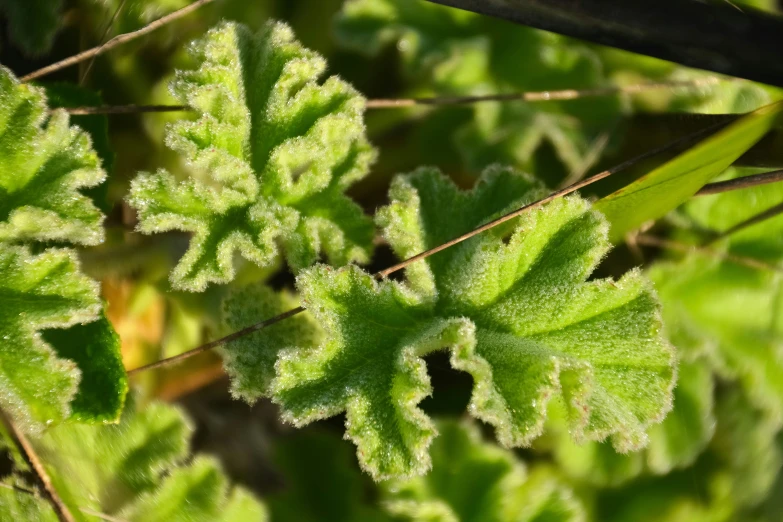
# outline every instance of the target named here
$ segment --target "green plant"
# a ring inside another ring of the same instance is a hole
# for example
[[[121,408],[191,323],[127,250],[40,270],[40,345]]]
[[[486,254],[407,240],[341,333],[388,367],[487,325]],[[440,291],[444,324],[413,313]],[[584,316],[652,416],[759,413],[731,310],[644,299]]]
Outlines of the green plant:
[[[98,45],[72,82],[25,82],[4,66],[0,73],[0,447],[7,458],[0,467],[0,518],[12,520],[346,520],[477,521],[776,520],[781,483],[783,410],[780,261],[783,194],[768,166],[779,163],[780,92],[745,81],[725,81],[669,64],[415,0],[374,0],[270,2],[267,13],[231,0],[196,11],[180,0],[147,2],[86,1],[67,4],[67,19]],[[72,44],[70,28],[58,32],[57,18],[39,17],[31,33],[25,23],[39,8],[8,0],[0,9],[23,53],[46,53],[54,41]],[[126,53],[105,54],[104,39],[179,12],[195,17],[183,31],[199,35],[184,53],[173,38],[154,38]],[[639,124],[647,137],[670,109],[721,114],[683,119],[700,131],[687,137],[668,128],[664,149],[624,162],[628,141],[618,129]],[[327,59],[298,41],[290,24],[265,19],[270,11],[301,26],[315,8],[335,13],[337,41],[372,58],[326,48],[333,69],[327,77]],[[398,175],[395,166],[423,163],[441,157],[449,170],[420,166]],[[521,92],[539,101],[487,100],[481,96]],[[160,399],[181,399],[194,420]],[[639,82],[680,82],[671,88],[637,86]]]

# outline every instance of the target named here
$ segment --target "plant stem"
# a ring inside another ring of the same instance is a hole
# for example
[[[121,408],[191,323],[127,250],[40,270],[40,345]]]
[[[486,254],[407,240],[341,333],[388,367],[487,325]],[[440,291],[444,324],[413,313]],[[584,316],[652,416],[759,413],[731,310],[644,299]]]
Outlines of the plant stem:
[[[555,192],[544,198],[524,206],[513,211],[471,231],[374,274],[376,278],[383,279],[415,262],[426,258],[475,236],[494,227],[506,222],[556,199],[572,193],[582,188],[623,170],[643,160],[697,139],[725,125],[721,122],[681,138],[622,163],[617,166],[594,175]],[[151,369],[159,368],[180,362],[189,358],[260,330],[303,312],[305,308],[301,306],[269,319],[260,322],[228,335],[195,348],[184,353],[127,371],[129,376]]]
[[[0,419],[4,424],[9,434],[20,449],[23,456],[30,466],[60,522],[75,522],[75,519],[59,495],[51,481],[45,468],[42,462],[35,451],[33,446],[22,431],[18,429],[8,414],[0,409]]]
[[[77,54],[73,56],[37,70],[24,76],[20,80],[23,82],[28,82],[100,55],[116,47],[150,33],[178,19],[191,13],[204,5],[212,2],[215,0],[198,0],[189,5],[160,18],[137,30],[119,35],[109,40],[103,44]]]
[[[783,181],[783,170],[776,170],[776,171],[754,175],[747,176],[730,180],[712,183],[706,185],[694,195],[699,196],[711,195],[730,191],[743,189],[761,185]]]

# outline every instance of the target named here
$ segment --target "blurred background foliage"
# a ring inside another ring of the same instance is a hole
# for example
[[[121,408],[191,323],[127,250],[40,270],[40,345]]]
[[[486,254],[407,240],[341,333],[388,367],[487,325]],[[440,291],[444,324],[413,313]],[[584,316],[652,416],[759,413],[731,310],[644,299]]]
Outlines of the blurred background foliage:
[[[731,355],[755,345],[769,358],[781,358],[779,277],[759,280],[757,274],[697,259],[678,261],[673,257],[652,271],[666,303],[672,337],[683,358],[678,406],[647,453],[619,457],[607,445],[572,446],[555,411],[547,437],[517,455],[535,465],[555,462],[597,520],[782,520],[780,413],[756,398],[770,396],[779,410],[783,395],[758,390],[777,378]],[[707,80],[715,75],[415,0],[310,0],[217,0],[165,27],[95,59],[42,78],[53,106],[173,104],[167,85],[175,68],[188,68],[186,44],[223,18],[258,28],[271,17],[289,22],[303,44],[326,56],[331,72],[340,75],[371,99],[470,95],[568,89],[595,89],[651,82]],[[369,213],[384,202],[392,175],[432,163],[467,187],[488,163],[507,163],[534,174],[554,188],[667,142],[700,124],[695,114],[730,114],[750,111],[780,97],[778,90],[744,81],[722,80],[694,88],[676,87],[563,101],[486,103],[467,105],[374,110],[367,114],[368,133],[381,154],[371,174],[351,191]],[[90,133],[110,175],[108,183],[91,195],[108,214],[108,242],[81,253],[86,271],[101,280],[108,316],[120,335],[125,365],[130,368],[177,354],[219,336],[219,307],[227,287],[212,287],[201,295],[174,292],[166,276],[188,243],[184,234],[144,236],[134,233],[135,217],[122,200],[135,173],[164,167],[182,177],[189,174],[179,157],[163,145],[164,126],[184,112],[73,117]],[[181,366],[141,375],[134,380],[144,399],[160,398],[179,402],[196,422],[194,449],[218,456],[232,478],[271,500],[272,520],[304,520],[327,512],[331,520],[368,520],[368,507],[382,494],[360,473],[346,442],[337,441],[341,417],[297,433],[279,423],[274,406],[265,401],[252,407],[231,399],[218,354],[206,353]],[[1,5],[0,61],[20,76],[146,24],[191,2],[187,0],[66,0],[36,0],[45,16],[31,20]],[[783,201],[782,189],[775,185],[693,201],[656,226],[655,231],[689,242],[723,230]],[[432,414],[455,415],[463,411],[469,398],[471,379],[450,369],[444,354],[427,357],[435,393],[422,404]],[[778,218],[735,235],[726,247],[731,253],[776,262],[783,258],[783,220]],[[660,255],[658,251],[618,246],[598,274],[618,274]],[[283,269],[263,271],[244,263],[233,286],[266,279],[275,288],[292,287],[294,277]],[[602,194],[650,169],[647,161],[610,183],[591,188],[587,195]],[[747,342],[748,326],[765,313],[777,327]],[[305,488],[320,487],[325,479],[341,485],[333,494],[309,498]],[[386,268],[395,260],[382,245],[370,269]],[[776,12],[775,0],[733,1],[739,10],[745,4]],[[706,302],[726,320],[716,329],[714,316],[704,324]],[[761,170],[733,169],[726,178]],[[678,284],[677,274],[695,274]],[[742,292],[764,297],[737,299]],[[342,505],[340,491],[352,492]],[[313,468],[318,459],[332,459]]]

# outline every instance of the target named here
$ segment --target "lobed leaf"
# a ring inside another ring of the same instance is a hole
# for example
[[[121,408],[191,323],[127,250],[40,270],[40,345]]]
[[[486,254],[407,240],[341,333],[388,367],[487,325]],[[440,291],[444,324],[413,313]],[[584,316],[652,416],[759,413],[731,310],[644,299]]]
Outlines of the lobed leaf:
[[[64,420],[71,414],[70,402],[76,396],[80,380],[80,373],[75,362],[58,357],[55,350],[40,333],[43,329],[66,328],[93,320],[101,309],[97,284],[79,272],[78,262],[72,252],[53,249],[36,256],[31,254],[27,248],[0,244],[0,334],[3,338],[0,369],[0,404],[26,431],[40,431],[44,426]]]
[[[318,326],[308,314],[300,314],[233,341],[221,348],[225,368],[231,379],[231,392],[233,396],[254,403],[258,398],[269,396],[269,387],[274,377],[274,365],[280,352],[294,346],[316,346],[322,336]],[[295,296],[285,291],[277,293],[263,284],[255,284],[239,289],[232,289],[223,301],[223,321],[224,329],[227,333],[236,332],[264,320],[272,318],[297,307],[299,303]]]
[[[104,181],[105,175],[97,155],[92,148],[89,135],[77,127],[69,126],[68,115],[62,111],[48,112],[42,90],[19,82],[6,68],[0,68],[0,242],[22,243],[32,241],[52,241],[84,245],[95,245],[103,242],[102,213],[78,190],[93,187]]]
[[[645,446],[647,429],[670,410],[674,375],[672,350],[661,335],[657,301],[647,281],[636,271],[618,280],[585,281],[609,247],[606,221],[579,198],[565,198],[528,213],[507,226],[498,227],[407,268],[409,284],[376,280],[356,267],[336,270],[321,266],[303,272],[296,281],[304,304],[326,331],[325,341],[315,350],[309,347],[281,352],[272,386],[273,397],[283,408],[284,419],[299,425],[347,411],[346,436],[357,444],[360,464],[377,479],[421,474],[430,467],[427,449],[437,430],[417,405],[431,390],[422,355],[448,347],[453,367],[470,373],[475,381],[470,413],[496,427],[498,438],[507,446],[529,445],[542,432],[548,401],[559,393],[567,406],[570,430],[577,440],[601,440],[610,436],[620,452]],[[428,169],[395,180],[391,205],[378,214],[391,248],[402,258],[435,246],[486,221],[511,206],[516,207],[536,197],[542,188],[528,178],[508,170],[490,169],[470,193],[461,193],[443,175]]]
[[[351,86],[336,77],[317,83],[327,66],[323,58],[299,45],[289,27],[281,23],[269,23],[256,35],[240,24],[222,23],[193,45],[192,52],[200,68],[178,73],[171,89],[178,99],[198,111],[198,119],[177,122],[168,128],[167,144],[180,153],[196,172],[204,172],[209,182],[194,178],[178,183],[170,173],[141,174],[133,181],[129,201],[139,211],[139,230],[147,234],[180,229],[194,234],[190,247],[170,277],[173,285],[180,290],[203,291],[209,283],[227,283],[234,278],[233,256],[235,252],[261,266],[272,265],[281,244],[291,267],[297,271],[315,262],[322,251],[333,265],[343,265],[353,261],[368,262],[372,245],[373,229],[371,222],[343,192],[366,174],[375,154],[366,139],[362,119],[364,100]]]

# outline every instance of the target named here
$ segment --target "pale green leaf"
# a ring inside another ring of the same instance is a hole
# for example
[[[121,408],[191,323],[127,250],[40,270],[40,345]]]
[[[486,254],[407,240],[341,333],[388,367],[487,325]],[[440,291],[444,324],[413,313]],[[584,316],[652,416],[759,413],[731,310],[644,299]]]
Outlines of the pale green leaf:
[[[596,204],[596,208],[605,214],[612,226],[611,237],[615,242],[648,221],[658,219],[692,197],[703,185],[723,172],[735,161],[766,135],[780,119],[780,114],[783,109],[783,101],[761,108],[740,118],[735,122],[677,156],[636,181],[605,197]]]
[[[403,519],[419,522],[526,522],[531,521],[574,522],[584,520],[583,509],[568,488],[546,469],[536,469],[528,477],[524,467],[511,452],[484,442],[475,426],[453,421],[442,421],[437,424],[440,434],[432,448],[433,469],[428,475],[405,480],[393,480],[384,484],[386,504],[390,512]]]
[[[2,342],[0,353],[0,406],[13,415],[16,422],[26,431],[37,431],[50,424],[64,420],[71,414],[70,402],[76,395],[81,375],[74,361],[58,357],[54,349],[41,334],[43,329],[65,328],[94,320],[101,308],[97,284],[79,272],[78,262],[73,252],[53,249],[37,256],[33,255],[24,247],[16,247],[0,244],[0,335]]]
[[[231,378],[231,391],[233,396],[252,403],[258,399],[269,395],[269,387],[274,377],[274,365],[280,351],[297,346],[317,346],[321,337],[321,330],[309,314],[300,314],[248,335],[244,336],[227,344],[221,349],[225,368]],[[255,284],[239,289],[232,289],[223,302],[223,325],[227,334],[235,332],[298,307],[299,303],[295,296],[285,291],[277,293],[263,284]]]
[[[281,353],[272,390],[286,420],[299,425],[347,411],[347,436],[357,444],[360,464],[377,479],[425,473],[431,463],[426,450],[437,430],[417,405],[431,391],[422,355],[448,347],[453,367],[471,373],[475,382],[470,413],[496,426],[498,438],[507,446],[528,445],[541,433],[549,399],[560,394],[567,405],[570,428],[576,440],[601,440],[611,436],[617,450],[626,451],[646,445],[648,426],[661,420],[670,407],[674,374],[672,349],[661,336],[657,302],[649,283],[636,271],[618,280],[585,281],[609,247],[606,221],[580,198],[564,198],[411,266],[408,270],[409,285],[387,281],[378,283],[357,268],[335,270],[322,266],[304,272],[296,281],[305,305],[326,330],[326,339],[316,350],[306,347]],[[542,188],[528,178],[507,170],[490,169],[471,192],[461,192],[438,172],[426,169],[394,181],[391,205],[378,214],[389,244],[401,258],[431,248],[539,195]]]
[[[191,167],[209,181],[193,178],[179,183],[170,173],[140,174],[133,182],[129,201],[139,211],[139,230],[147,234],[173,230],[193,232],[190,248],[170,276],[175,288],[200,292],[210,283],[226,283],[234,278],[233,256],[236,252],[262,267],[273,263],[281,243],[291,266],[297,270],[314,263],[322,252],[334,265],[368,261],[372,245],[373,229],[371,222],[344,193],[349,186],[366,175],[375,154],[365,138],[363,119],[364,100],[351,86],[336,77],[317,83],[327,66],[323,58],[299,45],[287,25],[269,22],[257,35],[238,23],[222,23],[193,45],[192,52],[200,68],[179,72],[171,87],[178,100],[195,108],[199,119],[179,121],[168,128],[167,145],[181,153]]]
[[[0,4],[0,13],[4,14],[7,19],[5,21],[12,40],[20,46],[22,50],[31,55],[41,55],[50,49],[61,22],[62,0],[3,0]]]
[[[98,156],[92,148],[89,135],[77,127],[69,126],[68,115],[62,111],[48,112],[42,90],[19,82],[7,69],[0,67],[0,242],[54,241],[84,245],[95,245],[103,242],[104,232],[102,226],[103,216],[89,199],[78,191],[99,185],[105,178]]]

